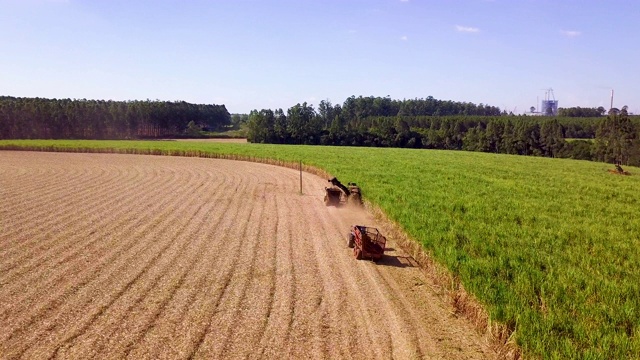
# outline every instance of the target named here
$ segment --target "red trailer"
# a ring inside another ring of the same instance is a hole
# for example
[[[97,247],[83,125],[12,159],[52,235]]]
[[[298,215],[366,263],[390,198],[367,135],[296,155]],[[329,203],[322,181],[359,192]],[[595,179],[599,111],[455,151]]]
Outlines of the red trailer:
[[[362,259],[370,259],[377,262],[384,254],[386,243],[386,238],[381,234],[377,228],[361,226],[359,225],[353,225],[348,235],[348,246],[353,248],[354,257],[359,260]]]

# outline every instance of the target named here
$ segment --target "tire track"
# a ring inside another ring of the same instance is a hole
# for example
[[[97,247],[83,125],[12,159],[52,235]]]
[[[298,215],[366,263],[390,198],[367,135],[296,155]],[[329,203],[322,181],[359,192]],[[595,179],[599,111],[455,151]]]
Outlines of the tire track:
[[[67,201],[54,200],[48,199],[38,194],[29,202],[36,203],[33,207],[21,210],[20,213],[27,214],[19,223],[19,227],[5,235],[9,238],[15,237],[16,233],[27,239],[23,241],[13,241],[15,246],[6,247],[6,252],[1,253],[0,256],[11,256],[11,251],[24,253],[26,249],[31,249],[32,247],[47,248],[48,243],[43,243],[39,240],[41,236],[35,237],[35,234],[42,235],[40,234],[48,235],[54,232],[51,230],[52,224],[67,224],[78,214],[90,209],[94,204],[90,199],[92,194],[96,193],[95,188],[88,188],[78,193],[69,193],[59,190],[58,192],[59,197],[66,199],[73,199],[74,203],[67,203]],[[56,210],[63,204],[63,208],[68,208],[76,211],[66,216],[62,216],[59,211],[53,212],[49,211],[49,204],[56,204]],[[108,180],[96,186],[99,187],[108,184],[116,184],[120,181],[119,177],[115,177],[109,176]],[[82,186],[88,182],[94,182],[92,178],[80,183],[72,181],[65,181],[67,188],[72,184],[77,184],[78,187]],[[108,171],[104,170],[96,178],[104,177]],[[133,185],[129,180],[124,183]],[[19,194],[14,194],[14,196],[19,196]],[[79,200],[74,199],[78,196]],[[63,195],[59,194],[61,191]]]
[[[222,354],[232,354],[243,357],[249,356],[255,347],[247,347],[245,342],[258,343],[263,334],[265,323],[269,318],[269,313],[273,298],[274,276],[275,268],[271,266],[275,257],[275,245],[273,241],[276,228],[277,213],[263,210],[257,223],[256,245],[253,250],[251,263],[249,267],[247,276],[244,280],[243,288],[236,307],[236,313],[231,316],[235,319],[234,326],[230,328],[230,333],[225,337],[226,341],[222,349]],[[261,181],[254,196],[260,197],[257,201],[264,205],[264,209],[271,209],[275,207],[274,183]]]
[[[225,238],[215,233],[217,228],[230,229],[238,217],[242,208],[241,203],[241,197],[225,197],[226,204],[225,209],[215,211],[216,221],[204,227],[208,241],[205,252],[200,261],[190,270],[196,277],[191,282],[185,281],[185,286],[179,290],[176,295],[167,306],[169,310],[159,315],[140,341],[139,345],[130,353],[130,357],[137,358],[145,357],[150,358],[185,358],[191,344],[187,336],[183,336],[193,330],[192,326],[198,326],[197,322],[193,321],[189,318],[189,313],[202,308],[196,304],[205,299],[208,292],[203,290],[208,288],[207,282],[210,278],[215,276],[215,269],[211,269],[211,264],[217,264],[224,255]],[[236,187],[233,193],[238,193],[240,180],[235,178],[227,183]],[[181,329],[183,324],[187,324],[186,329]],[[221,191],[226,195],[232,191]],[[170,345],[177,340],[178,344]],[[243,186],[247,184],[243,182]]]
[[[403,325],[411,319],[399,319],[396,313],[396,305],[393,298],[385,296],[386,294],[380,291],[377,279],[370,275],[376,264],[366,261],[357,261],[350,255],[346,262],[333,261],[329,268],[343,268],[343,274],[348,275],[342,284],[358,284],[357,292],[361,294],[360,298],[366,298],[366,303],[361,303],[357,310],[363,316],[371,320],[367,325],[369,338],[367,342],[374,344],[375,357],[405,358],[415,356],[422,359],[423,355],[411,341],[406,338],[407,330]],[[327,227],[327,221],[316,225],[321,227],[318,231],[325,234],[330,234],[339,229],[334,226],[334,231]],[[346,250],[347,256],[352,252],[347,249],[343,240],[346,236],[339,236],[340,241],[337,245]],[[330,253],[331,249],[327,246],[322,249],[318,248],[316,254]],[[407,353],[398,354],[393,352],[397,349],[404,349]],[[312,214],[317,213],[318,208],[308,209]],[[327,238],[324,244],[330,245],[331,240]],[[347,225],[342,229],[348,229]],[[343,234],[348,231],[343,230]],[[351,296],[359,296],[355,294]]]
[[[272,196],[273,207],[275,216],[273,220],[273,227],[272,231],[266,231],[267,234],[273,234],[270,239],[268,250],[265,262],[270,259],[269,263],[264,265],[268,270],[268,282],[269,286],[267,290],[268,298],[265,305],[266,312],[259,321],[260,321],[259,336],[256,336],[256,342],[259,346],[256,352],[250,357],[257,358],[263,358],[266,349],[266,345],[268,338],[268,334],[274,334],[277,323],[272,316],[276,310],[274,306],[276,300],[278,259],[277,257],[278,243],[278,235],[280,228],[280,214],[278,202],[278,197],[273,195]]]
[[[84,173],[80,173],[70,178],[64,173],[64,167],[58,171],[52,171],[41,177],[31,176],[23,181],[18,181],[20,188],[12,194],[10,194],[4,199],[20,199],[21,201],[15,203],[9,210],[10,213],[19,213],[26,217],[14,231],[6,233],[7,240],[13,239],[16,234],[26,235],[27,241],[33,234],[37,234],[48,228],[50,223],[60,220],[50,215],[44,219],[41,218],[43,212],[46,213],[47,208],[41,204],[60,204],[68,195],[69,185],[77,182],[78,180],[83,179],[85,183],[92,183],[98,180],[103,180],[105,174],[107,170],[102,169],[87,179],[83,178]],[[4,250],[9,250],[19,246],[24,248],[24,243],[9,241],[7,247],[3,246]],[[27,192],[22,189],[23,184],[34,182],[33,190]],[[49,183],[50,179],[58,179],[59,181],[52,186]],[[90,194],[92,189],[87,189],[79,194]],[[32,206],[24,208],[28,204],[35,204]],[[1,251],[0,256],[5,255]],[[36,228],[32,225],[37,224]],[[16,246],[9,246],[12,244]]]
[[[475,332],[474,328],[451,316],[450,305],[441,302],[439,307],[430,309],[441,315],[436,317],[432,312],[424,313],[424,306],[415,306],[426,299],[434,299],[434,295],[424,291],[416,291],[415,282],[413,278],[407,285],[407,276],[401,272],[411,271],[414,275],[415,279],[421,277],[420,269],[411,269],[403,270],[396,268],[390,268],[367,261],[359,262],[350,258],[351,266],[356,266],[363,270],[360,276],[364,279],[366,286],[359,291],[368,291],[374,293],[369,298],[385,300],[375,307],[384,309],[383,313],[388,315],[385,320],[387,336],[392,340],[389,348],[394,358],[475,358],[479,359],[487,357],[486,343],[482,344],[467,342],[464,337],[460,337],[460,328],[466,328],[466,332]],[[330,234],[333,226],[339,225],[343,229],[348,229],[348,225],[344,221],[344,213],[350,210],[341,208],[336,214],[343,215],[336,218],[332,224],[324,217],[322,224],[324,233]],[[402,287],[396,280],[398,275],[405,283]],[[464,344],[468,350],[462,353],[460,344]],[[363,219],[356,222],[363,224],[367,224],[367,219]],[[433,324],[430,326],[415,326],[419,324]],[[354,279],[346,283],[360,283]],[[453,327],[448,324],[458,323]]]
[[[248,310],[241,307],[242,300],[245,296],[250,281],[255,271],[256,258],[262,232],[263,215],[265,210],[265,203],[259,200],[254,203],[242,241],[243,243],[238,254],[239,261],[235,265],[228,284],[225,289],[224,294],[216,307],[228,310],[216,313],[217,323],[216,333],[215,342],[213,336],[206,336],[201,343],[215,358],[226,357],[230,348],[230,342],[236,330],[236,324],[241,316],[240,312]],[[255,187],[251,194],[252,199],[261,196],[259,188]],[[251,176],[252,183],[258,183],[256,176]],[[245,241],[249,238],[253,241]]]
[[[129,316],[130,322],[140,323],[144,324],[139,331],[133,338],[128,334],[124,349],[124,357],[128,357],[134,347],[145,335],[165,310],[167,305],[174,297],[178,289],[182,287],[196,264],[200,262],[207,252],[202,249],[208,240],[202,236],[198,236],[203,230],[207,218],[203,216],[192,230],[184,236],[188,238],[195,237],[199,240],[194,245],[186,260],[176,257],[172,260],[173,263],[169,265],[167,270],[175,268],[174,264],[179,263],[186,264],[182,268],[183,272],[177,273],[168,272],[169,278],[167,282],[174,285],[167,292],[161,288],[158,291],[160,299],[154,301],[153,297],[148,294],[144,296],[145,301],[150,301],[158,305],[156,309],[146,307],[146,311],[153,310],[152,314],[146,321],[142,320],[137,321]],[[209,213],[209,211],[202,211],[198,208],[198,212],[204,215]],[[205,200],[205,204],[208,204],[210,209],[211,198]],[[188,222],[193,225],[195,218]],[[225,208],[223,212],[227,212],[230,208]],[[216,193],[212,191],[211,195],[214,196]],[[131,310],[126,313],[130,314]],[[161,279],[160,283],[164,283]]]
[[[288,203],[282,197],[278,197],[276,204],[277,208],[277,222],[276,245],[274,290],[272,303],[265,331],[260,343],[256,358],[275,358],[283,354],[290,340],[290,335],[293,319],[296,277],[295,268],[291,260],[293,256],[291,223],[292,213]]]
[[[135,282],[142,278],[142,277],[155,263],[160,260],[163,255],[171,246],[176,244],[168,243],[164,245],[160,252],[156,253],[153,258],[152,261],[148,262],[146,266],[140,270],[134,279],[136,281],[131,281],[125,285],[125,290],[135,286]],[[97,312],[101,314],[108,310],[108,306],[103,306],[103,307]],[[124,296],[126,294],[122,290],[113,300],[113,301],[117,300],[120,296]],[[170,224],[172,218],[168,218],[165,222],[166,224]],[[148,236],[155,236],[153,232]],[[171,209],[166,213],[172,213]],[[95,318],[95,315],[91,318]]]
[[[212,294],[211,298],[206,300],[200,305],[202,309],[191,317],[195,321],[204,319],[204,326],[200,328],[194,335],[193,344],[187,353],[186,358],[191,359],[198,357],[206,357],[206,354],[214,354],[212,342],[223,336],[221,329],[213,326],[220,323],[219,315],[224,315],[225,308],[222,308],[222,304],[230,296],[230,291],[235,285],[232,280],[236,277],[234,273],[241,264],[241,255],[243,252],[243,248],[247,243],[248,227],[235,226],[229,229],[230,234],[227,238],[230,242],[228,245],[230,249],[227,257],[223,258],[224,263],[219,265],[219,271],[223,272],[206,292]],[[242,201],[241,217],[239,219],[238,224],[250,223],[256,211],[256,206],[250,206],[248,201]],[[249,193],[239,193],[238,195],[243,196]]]
[[[77,269],[75,275],[76,279],[86,274],[97,274],[99,268],[104,266],[115,259],[122,250],[130,247],[135,243],[135,239],[130,239],[130,241],[124,243],[120,246],[113,247],[109,241],[100,241],[104,245],[102,249],[110,250],[109,254],[103,252],[101,256],[107,259],[96,264],[92,267],[82,263],[78,264],[69,263],[67,266],[59,270],[58,273],[49,274],[48,276],[35,276],[46,279],[44,282],[40,281],[41,286],[30,286],[28,292],[20,293],[22,297],[18,299],[15,303],[22,305],[29,305],[29,299],[35,298],[35,294],[43,292],[46,289],[57,288],[56,283],[64,282],[69,277],[70,273],[75,274],[73,269]],[[141,228],[143,224],[148,223],[157,210],[160,210],[168,202],[164,201],[148,211],[145,217],[139,219],[135,222],[121,228],[117,233],[107,235],[110,238],[117,238],[137,228]],[[180,186],[176,177],[169,184],[176,187]],[[10,309],[10,312],[16,314],[17,309]],[[0,293],[6,294],[4,287]],[[10,287],[6,288],[7,292],[13,289]],[[0,319],[2,319],[3,312],[0,312]],[[95,240],[103,240],[97,236]],[[161,188],[156,193],[162,193]],[[76,266],[80,266],[79,270]]]
[[[66,207],[59,212],[50,212],[50,216],[57,221],[56,227],[50,225],[48,230],[40,236],[33,238],[38,248],[34,249],[25,246],[17,250],[22,252],[23,256],[16,256],[15,260],[9,255],[5,255],[12,260],[5,269],[0,270],[4,279],[9,281],[14,277],[29,272],[31,276],[37,278],[41,274],[33,273],[34,269],[46,263],[48,268],[53,268],[60,263],[67,263],[78,255],[80,251],[89,250],[88,247],[99,241],[100,236],[107,234],[120,227],[129,220],[119,216],[127,210],[130,205],[138,201],[136,198],[122,194],[121,196],[110,196],[112,193],[104,193],[102,197],[109,197],[109,201],[97,201],[101,205],[87,208],[86,212],[82,209],[77,209],[73,207]],[[124,179],[130,184],[138,184],[134,187],[125,187],[122,191],[136,193],[146,185],[134,180]],[[79,227],[74,226],[74,222],[83,222]],[[57,258],[57,263],[51,265],[51,260]],[[82,240],[89,235],[90,240],[86,242]],[[60,258],[59,253],[65,253],[65,258]],[[114,208],[119,209],[114,212],[109,211]],[[50,241],[42,241],[49,237]],[[82,212],[84,217],[78,217]],[[70,213],[68,216],[60,214]],[[108,216],[103,215],[108,212]]]
[[[194,247],[188,246],[181,248],[181,251],[171,258],[168,264],[159,269],[159,275],[153,285],[149,287],[149,292],[140,295],[138,299],[133,302],[137,305],[142,303],[143,297],[145,302],[152,303],[154,307],[146,307],[142,310],[135,308],[130,308],[125,311],[128,315],[125,320],[120,322],[120,328],[127,327],[127,324],[135,323],[135,326],[129,325],[131,331],[115,329],[110,338],[124,348],[122,357],[127,357],[133,346],[141,339],[144,334],[165,309],[167,304],[183,284],[188,273],[192,268],[190,264],[198,262],[204,253],[200,251],[199,242]],[[188,243],[188,239],[194,237],[202,243],[202,236],[198,236],[206,219],[205,215],[209,212],[206,206],[217,193],[211,191],[210,198],[206,199],[195,211],[192,218],[187,222],[188,228],[184,227],[184,233],[176,235],[176,242],[182,238]],[[73,341],[85,333],[98,317],[95,317],[91,322],[67,335],[64,340],[60,342],[54,353],[55,358],[59,351],[63,347],[68,349]],[[173,274],[169,270],[175,268],[177,263],[184,263],[188,265],[183,267],[180,272]],[[119,335],[126,339],[118,341],[113,339]],[[182,260],[182,255],[189,256],[188,260]],[[172,284],[169,289],[162,284]],[[194,223],[198,225],[194,228],[190,225]],[[135,316],[141,312],[141,316]],[[115,348],[111,347],[113,353]]]
[[[78,282],[74,283],[70,286],[62,288],[59,293],[53,295],[53,299],[46,302],[35,311],[31,310],[32,317],[27,321],[26,325],[18,326],[23,332],[27,328],[31,327],[39,316],[45,313],[49,314],[61,305],[66,304],[68,309],[68,298],[81,289],[91,280],[97,276],[101,275],[99,270],[93,270],[88,278],[82,279]],[[152,235],[161,233],[169,228],[170,224],[167,219],[160,221],[165,215],[161,214],[156,218],[157,227],[150,233]],[[137,250],[142,251],[133,254],[125,260],[124,266],[130,266],[131,260],[140,256],[147,250],[152,250],[156,247],[146,247],[143,246]],[[45,327],[45,332],[50,331],[56,326],[55,315],[54,319],[46,321],[40,320],[38,324]],[[153,259],[157,259],[172,243],[166,238],[165,242],[160,249],[160,252],[155,254]],[[112,260],[117,259],[119,254],[117,253],[111,258],[106,259],[99,264],[100,268],[106,267],[108,265],[112,265]],[[119,267],[115,268],[106,268],[114,273],[123,272],[123,268]],[[146,264],[146,268],[151,267],[152,261]],[[170,210],[165,210],[166,215],[172,212]],[[9,339],[14,336],[15,333],[10,333]],[[151,223],[151,227],[154,227],[155,223]],[[108,272],[107,277],[114,277],[109,274]],[[179,209],[186,207],[184,204]],[[141,273],[136,276],[139,277]]]
[[[342,343],[346,347],[342,350],[334,349],[343,353],[363,353],[365,358],[390,358],[388,339],[385,335],[387,324],[374,321],[380,315],[372,312],[377,310],[377,300],[369,295],[367,284],[362,284],[361,270],[350,254],[350,250],[345,252],[345,237],[339,231],[333,230],[340,225],[335,225],[327,232],[323,227],[327,224],[309,221],[306,226],[313,229],[314,233],[320,234],[321,240],[314,242],[314,255],[322,259],[323,268],[319,273],[327,290],[345,296],[339,302],[352,305],[341,313],[349,317],[352,326],[360,330],[348,334],[344,338],[352,341]],[[304,219],[318,219],[317,209],[324,204],[317,203],[304,208]],[[334,234],[339,241],[333,241],[324,234]],[[340,274],[340,277],[333,277],[332,274]],[[339,328],[334,322],[331,326]],[[341,224],[340,220],[333,224]],[[336,295],[328,294],[329,298]]]
[[[60,192],[67,189],[68,181],[75,182],[76,180],[86,178],[86,172],[79,169],[66,167],[66,172],[61,169],[55,170],[50,167],[51,163],[45,160],[48,156],[46,153],[38,157],[30,156],[30,159],[25,159],[24,165],[10,167],[14,172],[4,175],[12,178],[12,182],[16,183],[21,185],[14,190],[22,196],[17,198],[23,201],[16,203],[21,206],[39,198],[60,197]],[[100,173],[91,174],[92,179],[100,179]]]
[[[86,284],[83,284],[79,290],[74,291],[73,295],[75,299],[65,301],[64,306],[58,310],[56,315],[48,319],[44,323],[44,328],[34,336],[32,342],[38,346],[23,349],[27,357],[31,357],[29,352],[48,351],[47,346],[51,340],[57,339],[51,336],[52,333],[63,333],[66,323],[60,320],[69,317],[82,318],[87,316],[86,306],[93,300],[93,297],[87,293],[87,289],[84,289]],[[143,267],[135,272],[133,277],[128,280],[106,303],[100,305],[89,312],[88,320],[79,320],[80,324],[87,321],[92,322],[99,316],[105,313],[118,300],[122,297],[136,294],[136,286],[147,272],[151,269],[172,246],[177,246],[173,242],[167,241],[157,252],[152,254],[150,259],[145,263]],[[108,280],[114,280],[111,276]],[[70,325],[73,326],[78,323]]]

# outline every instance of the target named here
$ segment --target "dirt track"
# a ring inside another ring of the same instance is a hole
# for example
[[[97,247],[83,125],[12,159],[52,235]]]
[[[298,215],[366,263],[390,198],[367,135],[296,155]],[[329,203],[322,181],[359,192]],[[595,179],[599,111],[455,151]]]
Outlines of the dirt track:
[[[126,155],[0,152],[0,358],[84,358],[94,356],[117,358],[342,358],[369,359],[394,358],[475,359],[496,357],[487,344],[468,323],[452,315],[450,306],[434,293],[424,275],[398,249],[389,252],[381,264],[354,260],[344,238],[350,223],[376,225],[369,214],[344,208],[326,208],[321,201],[326,180],[304,173],[304,195],[298,195],[299,174],[294,170],[261,164],[223,160]]]

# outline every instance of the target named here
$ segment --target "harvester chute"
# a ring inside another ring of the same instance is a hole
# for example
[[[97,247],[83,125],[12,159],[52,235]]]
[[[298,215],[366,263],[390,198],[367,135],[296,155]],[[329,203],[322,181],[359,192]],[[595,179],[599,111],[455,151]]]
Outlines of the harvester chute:
[[[332,185],[331,187],[326,187],[325,190],[326,191],[324,199],[325,205],[330,206],[338,206],[345,203],[360,205],[362,204],[360,187],[358,187],[356,183],[349,182],[347,186],[343,185],[336,177],[328,180]]]

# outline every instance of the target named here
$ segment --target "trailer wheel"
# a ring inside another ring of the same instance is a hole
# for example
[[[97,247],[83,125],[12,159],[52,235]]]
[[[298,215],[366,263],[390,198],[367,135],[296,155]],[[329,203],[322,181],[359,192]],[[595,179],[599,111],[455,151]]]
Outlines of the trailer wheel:
[[[353,233],[351,232],[350,232],[347,237],[347,245],[349,248],[353,248],[355,244],[355,237]]]
[[[354,256],[357,260],[361,260],[362,258],[362,251],[358,248],[357,247],[354,251]]]

